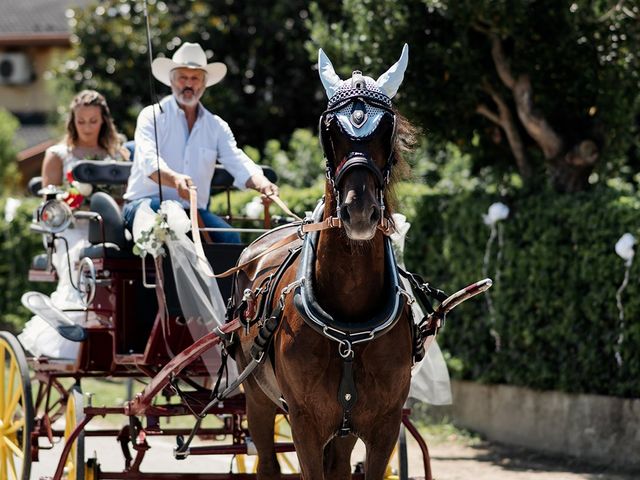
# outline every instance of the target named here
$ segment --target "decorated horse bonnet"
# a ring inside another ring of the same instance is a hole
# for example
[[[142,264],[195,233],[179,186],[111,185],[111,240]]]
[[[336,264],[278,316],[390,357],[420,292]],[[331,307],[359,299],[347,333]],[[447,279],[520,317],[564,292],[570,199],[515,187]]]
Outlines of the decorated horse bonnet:
[[[363,75],[361,71],[353,71],[351,78],[346,80],[340,80],[326,54],[320,48],[318,63],[319,74],[329,100],[327,110],[321,115],[319,131],[320,140],[327,162],[327,177],[337,185],[345,172],[350,168],[360,166],[368,168],[376,178],[379,188],[383,188],[384,184],[388,182],[389,173],[393,159],[393,148],[390,149],[390,155],[382,172],[365,151],[359,152],[356,145],[367,141],[375,134],[379,126],[387,119],[392,122],[390,144],[391,148],[395,141],[395,115],[391,100],[402,82],[408,61],[408,47],[405,43],[400,59],[377,80]],[[338,166],[329,135],[329,126],[335,122],[340,130],[356,147],[348,158],[340,159]]]

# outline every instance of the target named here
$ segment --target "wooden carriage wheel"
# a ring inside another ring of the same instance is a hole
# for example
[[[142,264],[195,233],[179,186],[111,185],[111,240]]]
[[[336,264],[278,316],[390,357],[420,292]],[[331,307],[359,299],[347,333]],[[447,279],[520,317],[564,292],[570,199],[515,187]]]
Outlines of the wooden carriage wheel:
[[[384,480],[408,480],[408,457],[405,427],[401,424],[398,443],[395,448],[384,476]],[[288,419],[285,415],[276,415],[274,438],[275,443],[284,442],[292,442]],[[283,473],[300,473],[295,452],[288,453],[278,453],[277,457]],[[239,473],[256,473],[257,469],[257,457],[251,469],[247,469],[246,455],[239,455],[235,458],[237,467]],[[397,464],[397,470],[393,467]]]
[[[406,432],[403,424],[402,426],[401,424],[398,442],[395,447],[385,473],[384,480],[408,480],[408,459],[406,437]],[[398,465],[396,470],[393,465]]]
[[[274,433],[274,443],[290,443],[292,440],[288,419],[285,415],[277,415],[275,420]],[[300,473],[297,457],[295,452],[276,453],[281,469],[282,473]],[[236,455],[236,462],[238,473],[256,473],[257,469],[257,456],[251,469],[247,468],[246,455]]]
[[[65,423],[64,438],[66,443],[71,434],[76,427],[82,420],[84,416],[84,404],[81,389],[79,384],[75,384],[69,391],[65,413]],[[67,480],[85,480],[84,443],[84,431],[80,433],[73,443],[66,462],[65,471]]]
[[[7,332],[0,332],[0,478],[10,480],[29,480],[31,467],[31,435],[33,428],[34,416],[28,367],[24,351],[16,337]]]

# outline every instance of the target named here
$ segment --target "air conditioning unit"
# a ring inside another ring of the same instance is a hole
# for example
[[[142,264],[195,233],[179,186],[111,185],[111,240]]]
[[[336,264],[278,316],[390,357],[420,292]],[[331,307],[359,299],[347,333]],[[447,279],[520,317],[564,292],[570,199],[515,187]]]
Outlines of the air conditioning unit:
[[[33,72],[30,60],[27,54],[18,52],[11,52],[9,53],[0,53],[0,84],[5,85],[21,85],[29,83],[33,80]]]

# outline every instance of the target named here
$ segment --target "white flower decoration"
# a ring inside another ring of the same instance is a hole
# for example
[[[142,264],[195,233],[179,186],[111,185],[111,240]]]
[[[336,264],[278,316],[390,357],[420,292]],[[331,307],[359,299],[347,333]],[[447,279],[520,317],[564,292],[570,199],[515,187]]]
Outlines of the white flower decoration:
[[[501,202],[496,202],[489,206],[488,213],[483,215],[483,219],[485,224],[489,226],[493,225],[499,221],[507,218],[509,214],[509,207]]]
[[[15,218],[17,210],[22,203],[22,201],[16,198],[8,197],[5,204],[4,218],[7,223],[11,223]]]
[[[630,263],[634,256],[634,246],[637,242],[635,237],[630,233],[624,233],[620,238],[615,245],[615,251],[625,262]]]
[[[264,208],[260,196],[256,196],[248,203],[247,203],[244,210],[247,217],[254,219],[261,218]]]
[[[86,197],[90,196],[93,191],[93,185],[88,183],[84,183],[76,181],[71,182],[72,187],[76,188],[81,195],[85,197]]]

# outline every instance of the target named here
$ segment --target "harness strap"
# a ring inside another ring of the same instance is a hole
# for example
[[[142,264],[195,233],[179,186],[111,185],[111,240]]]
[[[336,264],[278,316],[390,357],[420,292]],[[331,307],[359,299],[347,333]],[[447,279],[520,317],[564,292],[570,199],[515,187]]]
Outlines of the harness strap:
[[[330,216],[319,222],[309,223],[304,223],[301,228],[303,233],[307,233],[320,231],[333,228],[343,228],[343,223],[341,219],[337,217]],[[386,236],[390,236],[395,230],[390,220],[386,217],[382,217],[377,227]]]
[[[301,218],[290,210],[288,207],[282,200],[278,195],[266,195],[266,196],[279,206],[287,215],[289,215],[294,218],[298,221],[302,221],[302,218]]]
[[[337,433],[339,437],[344,437],[350,434],[352,429],[351,420],[351,411],[356,402],[358,397],[353,374],[353,351],[350,355],[343,359],[343,363],[342,374],[338,394],[338,400],[343,409],[343,417],[341,425]]]
[[[337,217],[330,216],[319,222],[310,223],[306,223],[302,225],[302,232],[305,233],[314,232],[328,229],[333,228],[342,228],[343,224],[341,219]]]
[[[212,274],[211,276],[215,278],[222,278],[227,277],[237,272],[242,270],[264,256],[280,248],[290,244],[296,240],[300,239],[298,232],[294,232],[275,243],[265,250],[259,254],[249,260],[222,273],[218,274]]]

